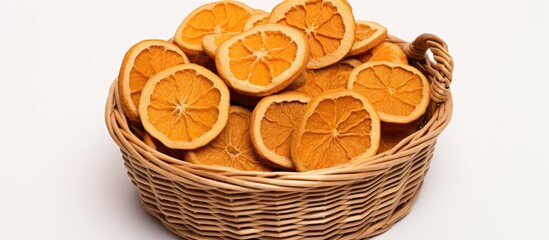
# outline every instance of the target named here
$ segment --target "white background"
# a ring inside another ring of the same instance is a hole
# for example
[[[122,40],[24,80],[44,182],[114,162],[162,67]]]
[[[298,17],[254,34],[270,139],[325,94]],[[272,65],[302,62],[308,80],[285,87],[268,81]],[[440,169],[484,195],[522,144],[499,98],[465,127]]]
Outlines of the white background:
[[[170,38],[183,18],[192,10],[205,2],[180,0],[138,1],[0,0],[0,239],[178,239],[141,208],[136,191],[126,175],[118,148],[108,135],[103,118],[104,105],[110,85],[117,73],[125,51],[136,42],[150,38]],[[454,81],[451,88],[454,96],[454,116],[449,126],[439,138],[435,155],[420,196],[410,214],[389,231],[375,239],[549,239],[549,163],[548,146],[549,34],[549,2],[544,0],[470,0],[452,1],[430,0],[398,1],[356,1],[350,1],[357,19],[376,21],[386,26],[393,35],[409,40],[424,32],[435,33],[447,41],[455,61]],[[278,1],[246,0],[250,6],[270,10]]]

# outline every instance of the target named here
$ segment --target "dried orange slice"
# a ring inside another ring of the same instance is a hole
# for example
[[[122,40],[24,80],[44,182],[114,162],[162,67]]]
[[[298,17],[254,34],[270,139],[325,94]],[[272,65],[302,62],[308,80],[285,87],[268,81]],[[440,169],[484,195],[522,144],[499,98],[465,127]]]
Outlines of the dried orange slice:
[[[161,71],[173,66],[189,62],[185,54],[175,45],[169,42],[162,40],[145,40],[136,44],[129,49],[125,55],[120,69],[118,81],[118,90],[124,113],[132,122],[139,122],[138,106],[141,92],[145,84],[152,76]]]
[[[186,53],[191,55],[198,54],[203,51],[202,42],[203,37],[210,34],[217,34],[231,32],[239,32],[243,31],[244,25],[250,17],[256,13],[257,11],[244,4],[236,1],[225,0],[204,5],[191,12],[183,21],[178,28],[174,37],[175,43],[183,49]]]
[[[251,111],[242,107],[235,106],[231,106],[227,126],[214,140],[204,147],[186,152],[185,159],[190,162],[195,164],[223,166],[248,171],[270,171],[270,168],[257,159],[254,153],[249,131],[251,118]]]
[[[429,82],[422,73],[415,68],[408,65],[386,62],[373,62],[366,63],[354,69],[349,77],[348,88],[356,91],[368,99],[373,105],[377,111],[382,121],[393,123],[408,123],[417,119],[425,113],[430,101],[430,91]]]
[[[252,28],[253,27],[263,24],[268,23],[268,19],[270,15],[270,13],[264,13],[260,14],[256,14],[249,18],[244,27],[244,30],[248,30]]]
[[[346,89],[348,78],[352,70],[362,64],[361,62],[355,59],[348,59],[343,61],[342,61],[320,69],[307,69],[305,75],[304,80],[300,83],[297,81],[291,84],[295,86],[292,89],[298,92],[305,93],[314,96],[318,95],[329,90],[342,89]]]
[[[252,142],[258,155],[268,164],[277,168],[291,170],[295,168],[290,156],[291,137],[296,126],[299,122],[306,104],[310,100],[310,96],[295,92],[281,93],[283,94],[272,95],[264,98],[258,103],[253,112],[252,118],[251,131]]]
[[[143,142],[147,145],[153,149],[158,151],[162,153],[177,159],[182,160],[184,159],[184,151],[182,150],[169,148],[164,145],[159,141],[155,139],[149,134],[145,134],[143,138]]]
[[[300,123],[292,139],[291,157],[298,171],[304,171],[331,167],[353,161],[361,161],[375,154],[378,150],[380,135],[380,120],[373,106],[362,95],[350,90],[332,90],[313,98],[306,106]]]
[[[309,47],[303,35],[298,31],[290,27],[276,24],[265,24],[253,28],[231,38],[218,47],[216,55],[216,64],[218,72],[229,86],[235,91],[245,95],[258,96],[265,96],[280,91],[292,83],[304,70],[310,55]]]
[[[355,40],[355,22],[351,7],[345,0],[286,0],[275,7],[272,11],[269,20],[270,23],[277,23],[290,26],[300,30],[307,36],[311,49],[311,59],[307,66],[309,68],[316,69],[328,66],[337,62],[344,58],[351,49]]]
[[[213,59],[215,59],[215,53],[219,45],[220,45],[228,39],[234,36],[239,33],[231,32],[229,33],[212,34],[204,36],[202,40],[202,46],[204,50],[205,53]]]
[[[168,147],[174,149],[194,149],[205,145],[216,137],[223,129],[227,121],[230,101],[228,88],[219,77],[208,70],[195,64],[181,64],[165,70],[152,77],[143,89],[139,105],[139,111],[142,124],[148,133]]]
[[[392,43],[387,42],[383,42],[369,51],[366,52],[357,56],[358,59],[363,62],[387,61],[390,62],[403,64],[408,65],[407,57],[403,50],[397,45]]]
[[[377,23],[369,21],[356,21],[356,36],[355,41],[348,55],[348,56],[352,56],[360,54],[365,52],[373,48],[383,42],[383,41],[387,36],[387,29],[383,26]]]

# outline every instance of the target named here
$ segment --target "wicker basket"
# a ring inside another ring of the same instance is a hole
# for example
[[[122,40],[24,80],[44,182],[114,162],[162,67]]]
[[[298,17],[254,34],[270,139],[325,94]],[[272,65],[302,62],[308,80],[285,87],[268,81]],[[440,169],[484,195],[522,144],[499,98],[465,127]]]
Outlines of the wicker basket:
[[[292,172],[245,172],[219,167],[195,165],[172,158],[147,147],[131,130],[120,108],[115,81],[112,85],[106,107],[106,123],[110,134],[121,150],[125,166],[132,181],[138,188],[143,205],[148,212],[160,220],[170,231],[187,239],[364,239],[384,232],[409,212],[417,196],[430,163],[437,138],[450,121],[452,109],[452,100],[449,88],[452,79],[453,61],[444,42],[433,34],[423,34],[410,44],[391,36],[386,40],[399,44],[405,51],[412,65],[421,70],[432,83],[432,102],[426,115],[426,120],[420,130],[408,137],[388,152],[375,156],[372,161],[302,173]],[[429,59],[426,50],[432,51],[435,62]]]

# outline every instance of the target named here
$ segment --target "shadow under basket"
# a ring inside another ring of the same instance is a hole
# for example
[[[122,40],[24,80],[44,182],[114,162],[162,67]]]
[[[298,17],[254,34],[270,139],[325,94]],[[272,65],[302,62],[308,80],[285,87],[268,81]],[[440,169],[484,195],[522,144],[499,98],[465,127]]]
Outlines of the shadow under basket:
[[[169,230],[186,239],[366,239],[386,231],[409,212],[419,192],[433,155],[437,138],[448,124],[452,114],[452,99],[449,87],[452,79],[453,61],[443,40],[431,34],[423,34],[410,44],[392,36],[386,40],[400,45],[407,55],[410,64],[424,73],[431,83],[431,103],[421,128],[388,151],[377,155],[369,161],[307,172],[256,172],[240,171],[221,167],[196,165],[172,158],[148,147],[132,131],[120,107],[116,79],[111,88],[106,107],[105,117],[109,133],[120,149],[130,179],[138,189],[144,208],[163,223]],[[431,51],[434,61],[427,55],[427,50]]]

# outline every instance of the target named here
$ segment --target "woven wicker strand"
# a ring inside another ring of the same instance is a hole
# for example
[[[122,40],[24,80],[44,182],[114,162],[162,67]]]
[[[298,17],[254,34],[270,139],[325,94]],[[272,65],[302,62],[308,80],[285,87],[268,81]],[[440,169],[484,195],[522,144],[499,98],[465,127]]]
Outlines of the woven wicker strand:
[[[163,223],[170,231],[186,239],[366,239],[386,231],[409,212],[419,192],[433,155],[437,138],[450,121],[452,110],[452,100],[450,90],[453,67],[453,61],[443,40],[431,34],[423,34],[410,44],[390,35],[387,41],[399,44],[408,56],[411,64],[422,71],[431,82],[432,102],[426,115],[427,120],[420,130],[409,136],[392,149],[376,156],[366,162],[358,162],[332,168],[301,173],[293,172],[249,172],[220,167],[195,165],[162,154],[145,145],[132,129],[120,108],[116,80],[111,87],[105,111],[106,125],[111,136],[120,149],[128,175],[138,190],[144,208]],[[427,54],[428,49],[432,53],[434,61],[430,60]]]

